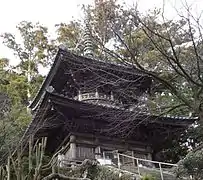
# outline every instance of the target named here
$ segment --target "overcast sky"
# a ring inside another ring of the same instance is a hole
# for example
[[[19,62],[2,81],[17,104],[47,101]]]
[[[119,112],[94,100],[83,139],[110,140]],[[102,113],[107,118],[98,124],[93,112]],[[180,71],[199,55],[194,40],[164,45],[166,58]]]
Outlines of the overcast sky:
[[[93,2],[93,0],[0,0],[0,4],[1,8],[0,13],[0,34],[6,32],[17,33],[15,28],[18,23],[24,20],[35,22],[39,22],[44,25],[48,27],[52,32],[55,24],[62,22],[67,22],[75,18],[82,18],[81,5],[84,4],[88,4]],[[181,10],[182,5],[181,1],[185,2],[185,0],[137,0],[125,0],[128,7],[138,2],[138,7],[140,11],[144,12],[155,7],[159,8],[163,8],[163,1],[165,2],[165,12],[167,17],[174,18],[176,15],[174,8],[175,6],[179,10]],[[188,4],[193,4],[193,11],[198,13],[202,10],[203,6],[203,0],[187,0]],[[0,40],[0,57],[13,58],[11,51],[5,47]]]

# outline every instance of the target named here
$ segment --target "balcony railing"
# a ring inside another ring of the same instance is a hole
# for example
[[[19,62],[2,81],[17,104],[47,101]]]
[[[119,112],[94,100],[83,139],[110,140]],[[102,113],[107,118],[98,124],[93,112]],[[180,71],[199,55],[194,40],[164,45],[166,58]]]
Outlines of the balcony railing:
[[[74,98],[75,100],[82,101],[86,101],[90,103],[96,104],[107,105],[118,106],[118,107],[122,106],[122,103],[120,101],[116,100],[112,94],[111,95],[107,95],[102,93],[94,92],[96,93],[80,93],[76,96]]]
[[[114,100],[113,96],[108,95],[99,93],[95,92],[97,93],[79,93],[78,96],[77,96],[73,99],[81,101],[90,100],[105,100],[114,101]]]

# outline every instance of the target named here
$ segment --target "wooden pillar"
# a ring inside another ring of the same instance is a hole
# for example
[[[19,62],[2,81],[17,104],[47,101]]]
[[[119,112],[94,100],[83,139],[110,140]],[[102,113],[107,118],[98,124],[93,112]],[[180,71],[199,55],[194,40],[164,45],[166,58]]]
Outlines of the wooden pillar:
[[[146,151],[147,149],[147,154],[146,159],[148,160],[152,160],[152,150],[150,146],[147,146]]]
[[[147,160],[152,160],[152,155],[150,151],[147,155]]]
[[[99,94],[97,89],[96,88],[95,96],[98,100],[99,97]]]
[[[80,89],[78,92],[78,101],[82,101],[82,95]]]
[[[99,146],[98,145],[95,149],[95,157],[96,159],[100,159],[101,157],[101,147]]]
[[[114,101],[114,98],[112,90],[111,93],[111,100]]]
[[[76,155],[76,150],[77,152],[76,145],[76,137],[73,135],[71,135],[70,138],[70,155],[72,160],[73,158],[73,160],[77,158]]]
[[[152,160],[152,150],[150,146],[147,146],[147,152],[146,159],[148,160]],[[156,165],[154,164],[149,162],[148,165],[149,167],[153,167]]]

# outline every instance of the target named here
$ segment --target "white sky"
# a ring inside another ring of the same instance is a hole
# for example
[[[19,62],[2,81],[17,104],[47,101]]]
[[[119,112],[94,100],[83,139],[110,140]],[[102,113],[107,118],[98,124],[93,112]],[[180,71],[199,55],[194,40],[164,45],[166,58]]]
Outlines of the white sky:
[[[67,22],[75,18],[77,19],[82,17],[82,13],[80,9],[82,4],[88,4],[93,2],[93,0],[0,0],[0,8],[1,6],[0,15],[0,34],[6,32],[10,32],[16,34],[16,30],[15,28],[18,23],[24,20],[35,22],[39,22],[49,28],[52,32],[55,24],[62,22]],[[138,6],[139,10],[143,12],[149,9],[153,9],[154,7],[161,8],[163,5],[163,1],[165,2],[165,12],[168,17],[174,18],[176,14],[174,8],[175,6],[179,11],[181,8],[181,2],[185,2],[186,0],[124,0],[128,6],[129,6],[138,2]],[[0,57],[6,57],[11,59],[15,59],[14,58],[11,51],[3,45],[0,39]],[[198,13],[202,10],[203,6],[203,0],[187,0],[188,3],[189,4],[193,4],[193,11]]]

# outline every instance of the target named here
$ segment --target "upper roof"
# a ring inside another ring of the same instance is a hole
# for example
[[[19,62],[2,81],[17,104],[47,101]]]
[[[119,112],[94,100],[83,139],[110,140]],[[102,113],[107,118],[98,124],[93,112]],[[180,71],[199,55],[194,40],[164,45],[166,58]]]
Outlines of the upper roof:
[[[29,107],[33,110],[37,107],[40,101],[43,97],[46,90],[50,87],[57,89],[61,88],[60,85],[64,85],[64,83],[66,83],[68,77],[66,76],[68,71],[70,71],[87,68],[86,69],[86,70],[93,71],[95,70],[100,71],[99,73],[105,72],[108,76],[111,76],[115,74],[120,74],[117,76],[123,76],[125,73],[125,78],[128,77],[135,79],[134,77],[139,77],[139,82],[133,83],[133,86],[138,86],[141,90],[139,91],[146,91],[151,85],[151,77],[143,73],[138,69],[137,69],[130,64],[121,64],[114,62],[95,59],[74,54],[74,53],[70,52],[65,48],[62,46],[60,46],[58,52],[56,56],[53,64],[49,72],[41,86],[37,94],[32,102]]]

